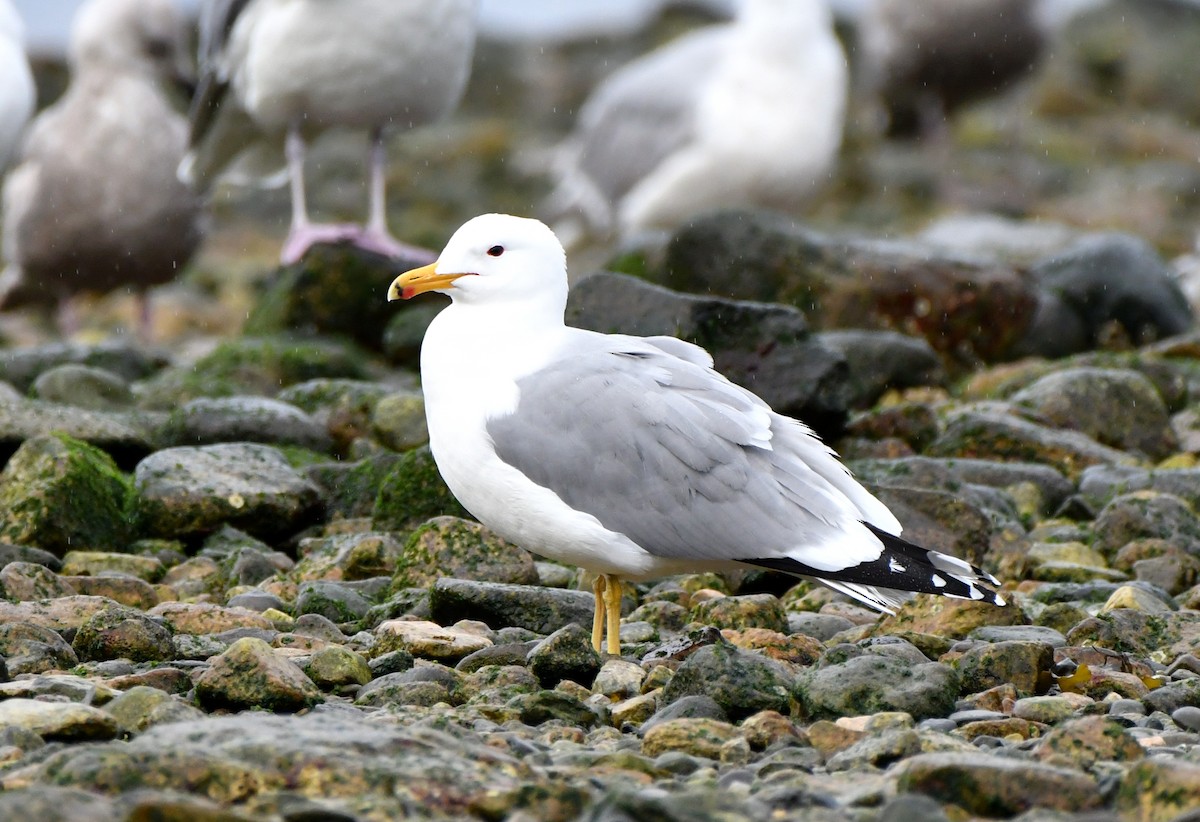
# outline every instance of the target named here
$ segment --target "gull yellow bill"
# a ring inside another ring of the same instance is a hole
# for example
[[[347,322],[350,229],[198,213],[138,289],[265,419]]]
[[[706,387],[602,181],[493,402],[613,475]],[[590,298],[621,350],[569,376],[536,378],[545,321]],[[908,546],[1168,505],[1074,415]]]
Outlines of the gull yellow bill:
[[[391,284],[388,290],[388,301],[395,301],[401,299],[410,299],[418,294],[447,288],[457,279],[466,275],[466,272],[456,273],[438,273],[437,262],[405,272],[398,276]]]

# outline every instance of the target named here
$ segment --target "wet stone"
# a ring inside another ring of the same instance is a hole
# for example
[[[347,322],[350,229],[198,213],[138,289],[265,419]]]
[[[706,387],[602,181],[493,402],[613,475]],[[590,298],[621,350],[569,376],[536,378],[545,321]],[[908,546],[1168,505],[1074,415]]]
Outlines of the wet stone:
[[[726,644],[714,644],[699,649],[686,658],[664,690],[663,698],[668,704],[687,696],[709,696],[734,720],[742,718],[761,710],[789,711],[790,705],[790,692],[794,678],[783,664],[755,653],[744,651]]]
[[[77,631],[72,645],[81,661],[127,659],[136,662],[155,662],[172,658],[174,649],[170,632],[157,621],[133,609],[121,607],[99,612],[88,619]]]
[[[332,451],[333,441],[325,428],[301,410],[285,402],[261,397],[195,398],[172,412],[161,432],[163,443],[169,446],[191,446],[238,442],[254,442],[284,446],[297,446],[321,453]]]
[[[0,727],[14,726],[32,731],[48,741],[79,741],[112,739],[117,735],[119,728],[113,717],[98,708],[70,702],[47,702],[33,699],[11,698],[0,701]]]
[[[592,648],[590,632],[575,624],[570,624],[549,635],[534,646],[529,652],[526,660],[529,668],[545,687],[552,687],[563,680],[570,680],[590,688],[601,668],[601,656]]]
[[[323,702],[323,697],[314,683],[295,665],[273,651],[268,644],[259,639],[245,638],[236,641],[224,652],[210,660],[210,667],[196,680],[196,696],[200,703],[210,709],[218,708],[243,709],[258,707],[273,711],[291,712]]]
[[[40,564],[25,562],[13,562],[0,567],[0,593],[9,598],[20,601],[38,600],[70,595],[77,593],[76,589],[51,570]]]
[[[907,711],[916,719],[950,714],[960,690],[960,677],[954,669],[940,663],[913,664],[896,658],[873,655],[866,655],[802,672],[797,681],[796,694],[807,715],[815,718],[837,716],[870,714],[883,710]]]

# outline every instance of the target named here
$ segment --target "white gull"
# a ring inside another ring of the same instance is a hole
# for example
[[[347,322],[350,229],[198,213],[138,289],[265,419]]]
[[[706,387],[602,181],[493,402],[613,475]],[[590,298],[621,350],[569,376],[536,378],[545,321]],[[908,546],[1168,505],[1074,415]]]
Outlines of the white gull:
[[[276,172],[279,147],[284,147],[291,186],[292,222],[281,258],[294,263],[314,243],[348,241],[387,255],[414,251],[391,238],[386,225],[385,177],[387,132],[431,124],[449,115],[459,103],[471,66],[476,26],[476,0],[209,0],[200,12],[201,80],[192,110],[192,149],[179,171],[183,178],[204,186],[226,171],[231,180],[243,182]],[[332,126],[366,130],[370,136],[368,161],[368,220],[365,226],[316,224],[309,218],[304,181],[304,164],[308,141]]]
[[[835,455],[802,422],[774,413],[760,398],[720,376],[704,349],[674,338],[607,335],[564,325],[567,284],[564,252],[553,232],[538,221],[503,215],[485,215],[469,221],[455,233],[435,263],[400,275],[388,290],[391,301],[437,290],[453,300],[428,327],[422,348],[421,371],[432,454],[447,485],[469,512],[507,539],[542,556],[574,564],[596,573],[593,642],[598,651],[606,631],[608,653],[618,653],[621,579],[641,580],[681,572],[749,565],[810,576],[877,609],[889,611],[905,598],[895,590],[923,592],[1005,604],[990,587],[996,579],[962,560],[905,542],[897,518],[851,476]]]

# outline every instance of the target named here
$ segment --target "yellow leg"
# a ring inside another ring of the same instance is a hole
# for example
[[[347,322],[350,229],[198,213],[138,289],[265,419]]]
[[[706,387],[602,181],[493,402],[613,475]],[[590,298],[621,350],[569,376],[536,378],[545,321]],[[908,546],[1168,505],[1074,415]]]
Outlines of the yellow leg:
[[[596,651],[600,653],[605,621],[606,605],[605,599],[606,581],[605,575],[598,575],[593,582],[593,588],[595,600],[595,606],[592,630],[592,645]]]
[[[619,637],[622,593],[622,583],[616,575],[606,575],[606,588],[604,592],[604,598],[607,615],[607,654],[620,656],[620,641]]]

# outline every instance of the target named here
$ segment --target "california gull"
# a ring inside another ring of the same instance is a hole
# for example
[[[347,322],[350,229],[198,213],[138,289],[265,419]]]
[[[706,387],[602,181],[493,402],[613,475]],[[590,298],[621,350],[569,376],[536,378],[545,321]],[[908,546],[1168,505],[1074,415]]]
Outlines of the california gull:
[[[390,256],[413,250],[391,238],[386,225],[385,177],[387,132],[436,123],[456,108],[470,72],[476,26],[476,0],[209,0],[202,9],[200,31],[201,80],[192,110],[191,150],[179,171],[183,178],[205,186],[225,170],[242,181],[278,170],[270,164],[283,146],[291,185],[292,220],[282,254],[283,262],[295,262],[314,243],[347,241]],[[369,131],[368,180],[368,221],[365,227],[313,223],[308,214],[303,167],[309,140],[332,126]]]
[[[23,27],[20,19],[9,0],[0,0],[0,79],[0,138],[0,175],[4,171],[17,148],[25,127],[33,112],[35,103],[35,87],[23,43]]]
[[[421,353],[421,371],[432,454],[447,485],[469,512],[507,539],[545,557],[578,565],[596,574],[593,643],[598,651],[606,625],[608,653],[618,653],[621,579],[641,580],[674,573],[751,565],[812,577],[881,611],[892,610],[903,598],[898,589],[1005,604],[991,588],[998,580],[961,559],[921,548],[898,537],[902,527],[893,514],[852,477],[835,456],[803,423],[773,412],[762,399],[718,375],[704,349],[674,338],[607,335],[564,325],[567,284],[564,250],[553,233],[538,220],[484,214],[457,230],[436,262],[401,275],[390,285],[389,301],[435,290],[453,298],[427,329]]]
[[[123,286],[134,288],[142,302],[143,331],[148,331],[145,289],[174,279],[202,240],[202,214],[200,200],[176,178],[175,170],[186,149],[187,120],[172,107],[166,85],[192,77],[186,22],[172,0],[89,0],[74,17],[69,53],[70,85],[61,99],[36,118],[4,188],[4,249],[10,264],[3,277],[8,305],[24,299],[52,299],[69,309],[69,297],[84,291],[104,292]]]
[[[673,228],[703,211],[742,206],[796,208],[831,176],[841,142],[847,91],[847,61],[833,30],[827,0],[743,0],[734,21],[691,32],[624,66],[599,85],[581,110],[576,128],[560,150],[560,181],[546,208],[561,230],[577,235]]]

